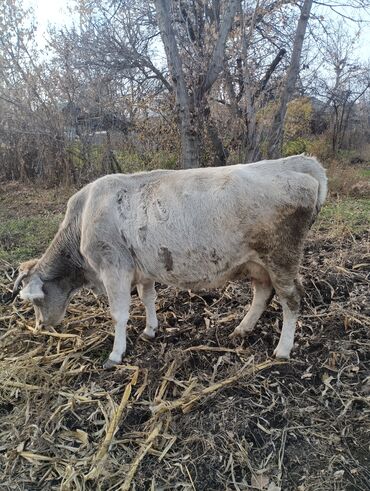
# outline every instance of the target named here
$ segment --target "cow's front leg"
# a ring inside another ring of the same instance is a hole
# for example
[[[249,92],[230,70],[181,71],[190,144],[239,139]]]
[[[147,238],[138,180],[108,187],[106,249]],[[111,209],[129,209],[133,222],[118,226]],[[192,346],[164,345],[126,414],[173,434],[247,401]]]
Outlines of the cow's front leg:
[[[156,305],[155,307],[156,295],[155,286],[154,282],[151,281],[146,283],[140,284],[137,285],[138,294],[143,303],[145,307],[146,313],[146,327],[143,333],[143,336],[149,339],[153,339],[155,337],[158,327],[158,321],[156,313]]]
[[[115,325],[115,333],[113,349],[108,358],[103,364],[103,368],[108,369],[121,363],[123,357],[126,351],[126,329],[129,316],[129,312],[131,297],[131,287],[132,275],[126,274],[117,279],[116,275],[113,280],[108,278],[104,282],[108,297],[112,319]]]

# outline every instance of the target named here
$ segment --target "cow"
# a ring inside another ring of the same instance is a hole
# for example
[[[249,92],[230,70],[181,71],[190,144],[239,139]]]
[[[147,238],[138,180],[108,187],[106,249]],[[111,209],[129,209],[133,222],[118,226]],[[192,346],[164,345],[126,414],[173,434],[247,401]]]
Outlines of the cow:
[[[113,349],[103,366],[107,369],[121,363],[126,350],[126,331],[132,290],[135,286],[146,311],[146,326],[142,336],[151,339],[155,337],[158,327],[155,304],[156,299],[155,282],[191,290],[219,287],[229,280],[252,278],[253,300],[249,311],[232,333],[231,337],[244,336],[251,332],[276,291],[283,310],[283,324],[280,338],[274,353],[277,358],[289,358],[293,346],[295,330],[303,292],[299,276],[304,240],[327,195],[327,180],[325,171],[316,158],[300,155],[281,159],[213,168],[201,168],[181,170],[157,170],[139,173],[106,175],[87,185],[70,198],[65,216],[56,235],[42,257],[20,264],[20,273],[14,285],[14,296],[20,291],[20,298],[33,302],[37,327],[54,326],[62,320],[71,297],[83,286],[107,295],[115,330]]]

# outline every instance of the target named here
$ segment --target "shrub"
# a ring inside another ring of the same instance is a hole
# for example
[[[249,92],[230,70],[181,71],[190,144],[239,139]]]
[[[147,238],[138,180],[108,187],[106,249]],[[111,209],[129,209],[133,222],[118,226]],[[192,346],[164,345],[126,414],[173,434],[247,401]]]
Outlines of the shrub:
[[[286,142],[283,145],[283,156],[285,157],[289,156],[303,153],[308,151],[309,144],[309,140],[300,137],[300,138]]]
[[[330,139],[325,135],[321,135],[310,141],[309,140],[306,151],[308,154],[316,156],[321,162],[328,162],[333,156],[333,154]]]
[[[284,136],[286,141],[288,142],[292,140],[298,140],[311,134],[311,125],[313,113],[312,103],[309,98],[304,97],[300,98],[297,98],[288,103],[284,127]]]

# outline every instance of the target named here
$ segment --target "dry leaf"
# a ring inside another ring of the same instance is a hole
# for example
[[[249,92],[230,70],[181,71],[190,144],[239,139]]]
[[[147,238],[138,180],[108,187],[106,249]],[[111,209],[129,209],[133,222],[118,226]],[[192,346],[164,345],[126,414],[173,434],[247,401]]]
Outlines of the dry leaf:
[[[264,490],[268,488],[269,484],[270,481],[268,477],[262,474],[260,475],[253,475],[251,481],[251,486],[255,489],[260,490]]]

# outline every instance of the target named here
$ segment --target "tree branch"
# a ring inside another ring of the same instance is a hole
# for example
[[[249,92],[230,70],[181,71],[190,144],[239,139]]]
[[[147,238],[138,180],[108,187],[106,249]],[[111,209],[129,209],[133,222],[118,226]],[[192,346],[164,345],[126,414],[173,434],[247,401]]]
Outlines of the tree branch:
[[[239,4],[239,0],[230,0],[228,6],[225,10],[222,21],[220,26],[219,35],[208,67],[203,86],[204,93],[208,92],[216,80],[223,67],[225,46],[228,35],[230,31]]]
[[[258,87],[254,95],[254,98],[257,99],[261,93],[265,88],[271,76],[280,62],[282,60],[286,53],[286,49],[282,48],[278,53],[267,70],[265,75],[263,78],[260,82]]]

